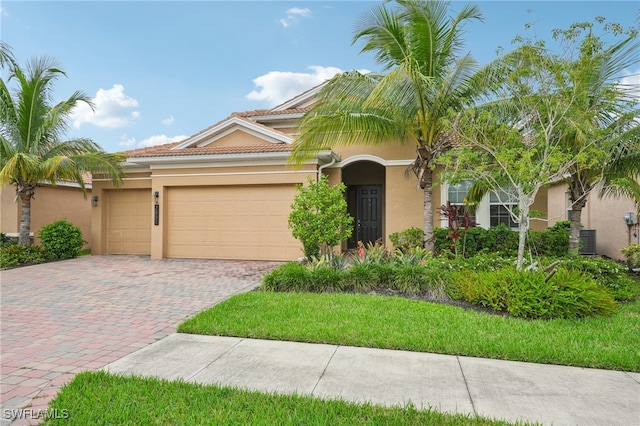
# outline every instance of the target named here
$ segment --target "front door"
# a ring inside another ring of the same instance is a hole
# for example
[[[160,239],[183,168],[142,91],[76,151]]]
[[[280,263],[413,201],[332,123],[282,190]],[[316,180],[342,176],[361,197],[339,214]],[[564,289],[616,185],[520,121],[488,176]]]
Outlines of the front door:
[[[351,199],[355,198],[356,205],[355,212],[354,235],[355,245],[360,240],[365,246],[369,243],[375,243],[378,239],[382,238],[382,185],[361,185],[352,187],[351,191],[355,192],[355,197],[350,197]]]

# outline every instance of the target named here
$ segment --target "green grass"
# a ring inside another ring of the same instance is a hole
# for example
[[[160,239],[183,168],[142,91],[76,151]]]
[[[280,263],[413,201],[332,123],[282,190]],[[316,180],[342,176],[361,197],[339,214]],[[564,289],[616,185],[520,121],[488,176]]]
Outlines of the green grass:
[[[629,371],[640,371],[640,300],[625,304],[613,316],[573,320],[525,320],[482,313],[451,306],[395,297],[355,294],[276,293],[255,291],[235,296],[183,322],[178,328],[179,332],[197,334],[234,336],[278,340],[286,340],[439,353]]]
[[[489,425],[506,425],[510,423],[463,415],[444,414],[430,410],[418,410],[411,406],[401,407],[384,407],[367,404],[358,404],[341,401],[327,401],[305,396],[268,394],[231,388],[149,378],[127,377],[100,372],[84,372],[79,374],[68,384],[64,386],[49,406],[50,412],[66,418],[46,420],[45,424],[84,425],[243,425],[247,424],[270,425]]]

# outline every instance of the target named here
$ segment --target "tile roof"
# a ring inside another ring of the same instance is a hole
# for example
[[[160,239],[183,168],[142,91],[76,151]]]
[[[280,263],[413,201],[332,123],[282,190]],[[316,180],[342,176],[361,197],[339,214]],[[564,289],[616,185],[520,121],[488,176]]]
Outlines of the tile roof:
[[[304,108],[294,108],[282,110],[256,110],[240,112],[236,112],[231,115],[233,116],[245,117],[266,116],[273,116],[293,114],[304,114],[310,110],[309,106]]]
[[[291,144],[283,143],[266,144],[247,146],[236,146],[218,147],[214,146],[192,147],[185,148],[178,150],[172,150],[178,143],[167,144],[127,151],[125,153],[130,158],[153,157],[185,156],[200,155],[214,155],[237,154],[262,153],[281,152],[289,152],[292,148]]]
[[[282,110],[262,109],[239,112],[234,112],[229,116],[181,141],[160,145],[125,151],[124,153],[130,158],[151,157],[185,156],[196,155],[216,155],[233,154],[254,153],[287,152],[292,149],[290,145],[286,143],[273,143],[249,146],[215,147],[217,146],[190,147],[174,150],[175,147],[185,142],[186,140],[196,138],[200,135],[234,117],[238,118],[254,125],[260,126],[272,132],[281,133],[287,137],[291,137],[277,129],[265,125],[252,119],[252,117],[258,117],[279,116],[291,114],[303,114],[309,111],[310,108],[292,108]]]

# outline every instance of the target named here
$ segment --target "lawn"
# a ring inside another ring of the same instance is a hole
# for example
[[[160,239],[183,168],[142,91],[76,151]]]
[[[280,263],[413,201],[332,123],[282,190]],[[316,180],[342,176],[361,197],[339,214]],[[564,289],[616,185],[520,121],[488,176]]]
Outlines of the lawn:
[[[255,291],[235,296],[185,321],[179,326],[178,331],[185,333],[232,336],[405,350],[554,364],[640,372],[640,300],[623,304],[612,317],[599,317],[576,320],[526,320],[478,312],[444,304],[431,303],[399,297],[357,294],[278,293]]]
[[[65,386],[49,406],[49,411],[62,418],[46,420],[45,424],[83,425],[240,425],[249,424],[272,425],[402,425],[507,425],[512,423],[462,415],[445,414],[430,410],[418,410],[411,406],[401,407],[385,407],[368,404],[358,404],[337,400],[327,401],[306,396],[269,394],[223,387],[149,378],[127,377],[100,372],[82,372],[74,380]]]

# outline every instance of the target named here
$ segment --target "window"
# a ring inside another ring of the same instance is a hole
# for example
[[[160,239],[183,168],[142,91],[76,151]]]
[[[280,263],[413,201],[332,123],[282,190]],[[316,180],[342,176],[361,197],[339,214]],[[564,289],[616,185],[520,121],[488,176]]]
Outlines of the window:
[[[514,194],[503,190],[498,193],[493,191],[490,194],[490,226],[493,227],[503,224],[510,228],[517,228],[518,224],[514,222],[509,212],[509,209],[513,211],[517,206],[517,199]]]
[[[465,180],[460,182],[456,184],[449,184],[448,189],[448,196],[447,201],[452,205],[459,206],[458,215],[458,223],[461,224],[464,218],[465,205],[465,199],[472,185],[472,181]],[[475,216],[469,214],[468,219],[473,223],[475,223]]]

